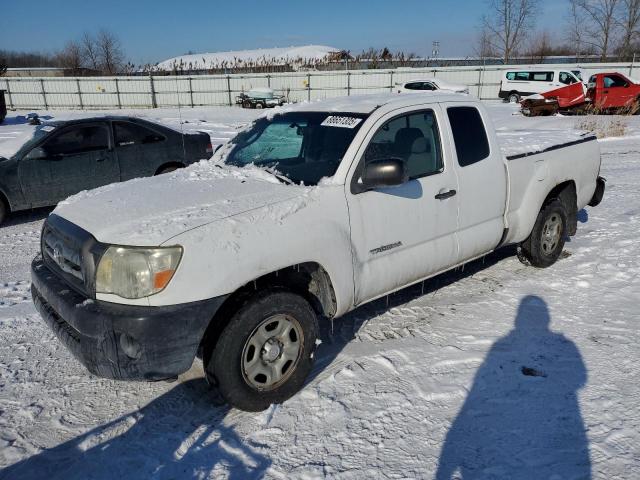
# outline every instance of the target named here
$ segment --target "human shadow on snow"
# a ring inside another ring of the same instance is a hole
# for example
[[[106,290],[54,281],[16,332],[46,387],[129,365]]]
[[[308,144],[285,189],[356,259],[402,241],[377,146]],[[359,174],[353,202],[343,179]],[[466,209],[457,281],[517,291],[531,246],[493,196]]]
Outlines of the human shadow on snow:
[[[230,409],[226,406],[216,406],[216,395],[201,378],[185,381],[134,413],[128,414],[53,448],[44,451],[0,471],[0,479],[43,480],[65,479],[134,479],[151,478],[168,479],[191,478],[211,478],[222,472],[229,479],[262,478],[272,461],[258,451],[261,446],[239,437],[232,427],[224,425],[223,421]]]
[[[440,455],[436,480],[464,479],[532,479],[591,479],[591,465],[585,428],[579,406],[577,392],[587,382],[587,372],[577,347],[566,336],[549,330],[550,318],[546,302],[538,296],[526,296],[520,303],[513,330],[494,344],[477,372],[472,386],[463,405],[448,432]]]

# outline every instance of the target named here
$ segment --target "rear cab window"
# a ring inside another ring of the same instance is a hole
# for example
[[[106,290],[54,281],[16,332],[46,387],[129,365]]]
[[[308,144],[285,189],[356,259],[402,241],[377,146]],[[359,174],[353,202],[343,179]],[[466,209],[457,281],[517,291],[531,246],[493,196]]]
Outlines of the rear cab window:
[[[447,108],[447,113],[452,131],[458,162],[461,167],[472,165],[489,157],[490,153],[489,143],[484,123],[481,114],[477,108],[470,106],[453,106]]]

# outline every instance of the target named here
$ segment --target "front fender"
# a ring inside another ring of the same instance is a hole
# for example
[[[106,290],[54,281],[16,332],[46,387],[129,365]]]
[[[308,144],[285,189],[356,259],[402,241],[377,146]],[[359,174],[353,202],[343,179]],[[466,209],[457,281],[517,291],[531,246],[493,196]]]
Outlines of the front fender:
[[[171,239],[166,245],[183,245],[184,253],[179,268],[166,290],[149,298],[151,305],[168,305],[230,294],[255,279],[278,270],[303,263],[314,262],[322,266],[330,277],[336,296],[337,316],[347,311],[353,306],[353,266],[348,214],[343,186],[325,186],[313,188],[305,195],[273,205],[259,208],[185,232]]]

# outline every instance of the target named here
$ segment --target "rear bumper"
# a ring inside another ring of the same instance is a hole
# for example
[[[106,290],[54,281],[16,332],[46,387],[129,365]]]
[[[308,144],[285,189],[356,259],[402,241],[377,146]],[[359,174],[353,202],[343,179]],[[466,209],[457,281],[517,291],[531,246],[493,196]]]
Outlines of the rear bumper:
[[[98,376],[116,379],[141,380],[159,380],[176,376],[190,368],[209,322],[224,301],[226,296],[186,304],[158,307],[130,306],[92,300],[71,289],[45,265],[39,256],[32,262],[32,295],[35,306],[49,327],[81,363],[92,373]]]
[[[597,179],[596,189],[591,199],[588,204],[589,206],[594,207],[600,204],[604,195],[606,178],[599,176]]]

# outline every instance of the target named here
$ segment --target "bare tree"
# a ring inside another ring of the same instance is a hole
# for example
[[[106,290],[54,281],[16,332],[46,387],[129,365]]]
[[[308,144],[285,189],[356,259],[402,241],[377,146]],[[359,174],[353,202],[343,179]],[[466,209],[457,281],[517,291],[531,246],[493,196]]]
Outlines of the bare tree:
[[[624,59],[630,58],[633,53],[633,49],[637,40],[640,39],[640,0],[621,0],[620,16],[618,22],[622,32],[622,36],[619,49],[619,55]]]
[[[8,68],[6,59],[1,57],[0,58],[0,77],[4,75],[7,71]]]
[[[582,37],[582,41],[585,45],[594,47],[600,56],[601,60],[606,60],[615,39],[617,24],[617,12],[621,0],[569,0],[571,5],[571,10],[575,17],[574,23],[585,33]]]
[[[530,57],[533,62],[541,63],[545,58],[554,54],[554,49],[551,38],[547,30],[537,34],[532,40],[528,48],[527,57]]]
[[[109,75],[113,75],[118,73],[122,67],[125,61],[125,56],[119,40],[112,32],[103,29],[97,35],[95,43],[97,50],[98,56],[103,72]]]
[[[493,45],[493,40],[492,35],[486,27],[482,27],[478,33],[476,46],[474,48],[474,53],[480,60],[484,61],[489,58],[496,57],[497,55],[495,52]]]
[[[506,63],[516,54],[534,23],[537,12],[538,0],[488,0],[489,13],[482,17],[482,28],[487,34],[486,39],[490,41],[491,46],[503,59]]]
[[[83,63],[89,68],[96,70],[100,70],[100,61],[97,47],[95,38],[88,32],[84,32],[80,40],[83,58]]]
[[[78,70],[83,67],[83,54],[81,45],[77,42],[72,40],[67,42],[63,49],[56,55],[57,64],[64,68]]]

